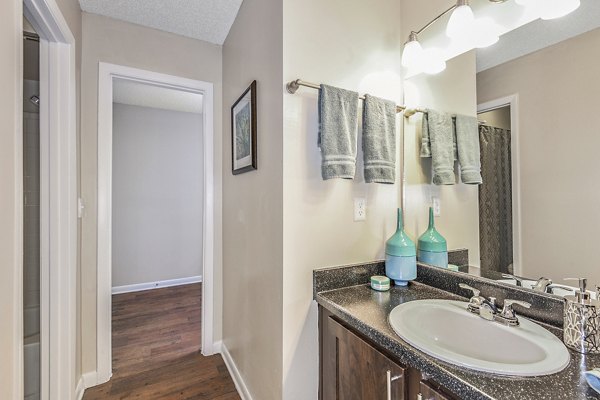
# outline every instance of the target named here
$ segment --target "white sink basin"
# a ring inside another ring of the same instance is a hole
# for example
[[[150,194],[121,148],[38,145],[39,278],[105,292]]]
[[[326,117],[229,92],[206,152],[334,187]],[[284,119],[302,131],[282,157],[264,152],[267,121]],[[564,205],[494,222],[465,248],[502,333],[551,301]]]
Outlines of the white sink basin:
[[[394,308],[390,314],[389,321],[395,332],[409,344],[432,356],[453,364],[480,371],[503,375],[522,376],[536,376],[553,374],[562,370],[568,365],[570,358],[568,350],[558,338],[546,329],[520,316],[520,327],[509,327],[492,321],[488,321],[467,311],[467,302],[443,300],[418,300],[405,303]]]

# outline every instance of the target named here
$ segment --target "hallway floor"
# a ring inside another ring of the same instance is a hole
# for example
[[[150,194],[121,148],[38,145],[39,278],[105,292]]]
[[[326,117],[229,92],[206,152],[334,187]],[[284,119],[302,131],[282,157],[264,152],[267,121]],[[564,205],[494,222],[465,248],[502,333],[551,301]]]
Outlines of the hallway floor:
[[[208,357],[200,355],[201,303],[201,283],[117,295],[113,295],[112,322],[113,376],[109,382],[86,390],[83,400],[109,399],[142,399],[146,400],[205,399],[225,400],[240,399],[222,358],[219,354]]]

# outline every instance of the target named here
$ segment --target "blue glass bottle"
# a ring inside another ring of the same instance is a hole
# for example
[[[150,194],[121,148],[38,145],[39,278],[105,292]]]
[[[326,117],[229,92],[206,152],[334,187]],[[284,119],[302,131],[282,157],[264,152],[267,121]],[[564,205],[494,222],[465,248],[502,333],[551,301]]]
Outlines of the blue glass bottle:
[[[418,261],[431,265],[443,268],[448,268],[448,258],[447,243],[445,239],[435,228],[434,221],[433,208],[429,207],[429,224],[428,229],[418,238]]]
[[[394,280],[395,284],[401,286],[407,286],[409,281],[415,279],[417,275],[416,258],[416,248],[414,243],[404,231],[402,213],[400,207],[397,212],[397,231],[390,237],[386,243],[385,249],[386,257],[385,262],[386,274],[390,279]]]

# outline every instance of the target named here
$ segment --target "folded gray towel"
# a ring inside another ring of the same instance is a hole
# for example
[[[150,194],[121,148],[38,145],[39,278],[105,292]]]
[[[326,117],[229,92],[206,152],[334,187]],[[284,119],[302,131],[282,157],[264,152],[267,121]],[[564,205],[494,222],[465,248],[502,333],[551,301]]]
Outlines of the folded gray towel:
[[[358,112],[358,93],[322,84],[319,93],[319,131],[318,142],[322,155],[321,171],[323,180],[335,178],[353,179],[355,175],[357,146]]]
[[[428,113],[424,112],[422,115],[421,137],[420,158],[431,158],[431,152],[430,137],[428,119]],[[453,154],[454,160],[458,159],[457,145],[456,142],[455,118],[453,118]]]
[[[449,114],[432,110],[427,110],[429,141],[431,150],[433,173],[433,183],[437,185],[453,185],[456,181],[454,171],[454,137],[452,116]]]
[[[456,120],[456,139],[458,150],[458,158],[460,166],[462,182],[466,184],[482,184],[480,152],[480,145],[478,129],[478,122],[476,117],[457,115]]]
[[[395,102],[375,97],[367,94],[365,97],[363,109],[363,142],[362,142],[364,161],[364,170],[365,182],[370,183],[384,183],[393,184],[395,180],[396,142],[396,106]]]

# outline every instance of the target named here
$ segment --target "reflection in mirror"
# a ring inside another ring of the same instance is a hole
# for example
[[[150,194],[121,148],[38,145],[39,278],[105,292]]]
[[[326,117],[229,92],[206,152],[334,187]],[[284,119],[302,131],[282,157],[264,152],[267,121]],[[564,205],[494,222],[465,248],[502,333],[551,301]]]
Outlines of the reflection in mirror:
[[[440,213],[436,218],[436,227],[447,240],[449,250],[467,248],[469,253],[469,271],[507,283],[559,295],[572,294],[567,277],[588,277],[591,284],[600,284],[600,268],[596,265],[600,223],[600,214],[594,207],[600,204],[600,169],[595,166],[600,148],[600,99],[600,5],[598,1],[582,0],[580,8],[568,16],[550,21],[536,20],[503,35],[497,44],[488,48],[468,52],[449,60],[445,71],[435,76],[416,75],[405,81],[405,104],[453,115],[477,116],[482,185],[467,185],[461,182],[459,162],[455,162],[456,185],[432,185],[432,159],[420,157],[423,117],[420,113],[405,119],[404,134],[405,213],[406,229],[417,237],[427,227],[427,208],[435,201],[439,204]]]

